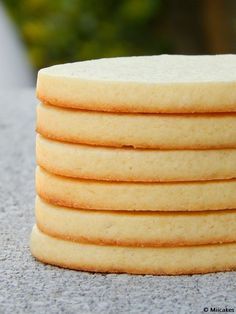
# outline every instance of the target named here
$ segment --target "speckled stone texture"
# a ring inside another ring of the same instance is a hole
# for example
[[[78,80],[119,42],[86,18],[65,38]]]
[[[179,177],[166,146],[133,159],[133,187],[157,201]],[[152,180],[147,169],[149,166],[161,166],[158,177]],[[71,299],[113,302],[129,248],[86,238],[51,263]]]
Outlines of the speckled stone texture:
[[[236,312],[236,272],[191,276],[160,276],[108,275],[72,271],[44,265],[36,261],[30,254],[28,244],[31,228],[34,222],[34,142],[35,136],[34,131],[35,109],[36,101],[33,90],[22,90],[18,91],[0,91],[0,310],[0,314],[15,313],[47,313],[51,314],[66,313],[119,313],[204,313],[204,307],[207,307],[210,314],[210,307],[231,308]]]

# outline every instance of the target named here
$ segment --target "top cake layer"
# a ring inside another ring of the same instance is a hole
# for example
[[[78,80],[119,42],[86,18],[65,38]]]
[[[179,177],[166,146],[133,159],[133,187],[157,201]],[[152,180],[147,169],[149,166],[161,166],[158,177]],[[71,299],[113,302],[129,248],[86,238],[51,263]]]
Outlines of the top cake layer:
[[[94,110],[122,112],[167,113],[222,112],[236,112],[236,55],[193,56],[173,55],[160,55],[159,56],[131,57],[102,59],[58,65],[43,69],[39,71],[37,85],[37,95],[40,100],[55,105],[67,107]]]

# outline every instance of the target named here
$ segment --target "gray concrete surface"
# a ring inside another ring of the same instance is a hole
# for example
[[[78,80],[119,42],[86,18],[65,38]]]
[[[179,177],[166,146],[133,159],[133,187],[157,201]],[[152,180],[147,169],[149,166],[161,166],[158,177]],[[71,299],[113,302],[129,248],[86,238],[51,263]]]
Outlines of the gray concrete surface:
[[[35,107],[36,101],[32,90],[0,92],[0,310],[0,314],[15,313],[47,313],[51,314],[58,313],[172,313],[204,313],[205,306],[211,314],[210,307],[231,308],[236,312],[236,272],[204,275],[168,277],[117,275],[94,274],[61,269],[56,267],[46,266],[36,261],[31,257],[28,246],[29,236],[34,219],[34,140],[35,136],[34,131]]]
[[[4,7],[1,0],[0,2],[0,66],[0,84],[1,88],[5,88],[32,87],[34,83],[34,77],[33,70],[27,57],[27,53],[23,43],[20,38],[19,30],[15,26],[13,22]]]

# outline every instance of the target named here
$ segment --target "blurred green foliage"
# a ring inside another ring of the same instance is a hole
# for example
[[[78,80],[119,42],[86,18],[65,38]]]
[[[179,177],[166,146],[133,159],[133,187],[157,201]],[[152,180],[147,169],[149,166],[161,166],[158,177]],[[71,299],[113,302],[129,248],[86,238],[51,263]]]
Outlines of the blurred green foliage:
[[[28,48],[30,59],[37,69],[54,64],[95,58],[106,57],[134,55],[155,54],[166,52],[169,50],[168,44],[162,37],[158,30],[159,22],[162,16],[163,9],[161,0],[80,0],[3,0],[10,14],[16,23],[23,40]]]

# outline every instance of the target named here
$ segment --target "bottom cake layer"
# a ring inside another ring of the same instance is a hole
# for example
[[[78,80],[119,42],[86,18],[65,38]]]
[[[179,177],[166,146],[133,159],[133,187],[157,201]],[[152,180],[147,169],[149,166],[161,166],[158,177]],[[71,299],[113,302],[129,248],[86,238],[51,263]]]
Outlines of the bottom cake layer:
[[[39,260],[45,263],[51,264],[67,268],[96,272],[121,273],[144,274],[166,274],[170,275],[185,274],[192,274],[222,271],[227,271],[236,269],[236,243],[181,247],[161,247],[157,248],[137,247],[108,246],[80,243],[63,240],[49,236],[43,233],[35,225],[31,235],[31,241],[30,245],[32,254]]]

